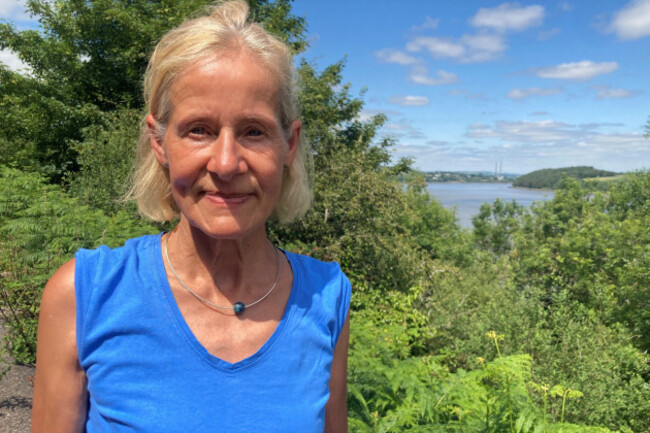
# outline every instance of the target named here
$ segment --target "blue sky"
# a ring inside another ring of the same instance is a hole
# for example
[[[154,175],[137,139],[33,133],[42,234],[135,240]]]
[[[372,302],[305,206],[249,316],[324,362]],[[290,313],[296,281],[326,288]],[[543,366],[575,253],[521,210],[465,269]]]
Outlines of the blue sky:
[[[530,2],[411,0],[294,0],[293,13],[307,18],[310,47],[302,56],[321,68],[345,58],[344,80],[351,84],[354,95],[366,88],[364,118],[380,112],[389,117],[381,133],[395,138],[394,156],[413,156],[416,167],[424,170],[471,171],[492,171],[498,161],[506,173],[525,173],[536,169],[583,165],[616,171],[650,168],[650,140],[643,139],[643,127],[650,114],[650,0],[619,1],[597,0]],[[0,0],[0,17],[24,26],[29,18],[22,13],[22,0]],[[0,51],[0,60],[14,69],[22,67],[12,52]]]
[[[524,173],[537,169],[584,165],[616,171],[650,168],[650,141],[643,138],[643,127],[650,113],[650,0],[625,2],[598,0],[532,2],[401,0],[328,1],[294,0],[294,13],[307,19],[310,46],[304,57],[322,67],[346,57],[345,79],[357,93],[366,87],[364,116],[381,112],[389,116],[382,133],[396,138],[395,156],[412,156],[418,168],[425,170],[494,170],[495,162],[501,162],[503,172]]]

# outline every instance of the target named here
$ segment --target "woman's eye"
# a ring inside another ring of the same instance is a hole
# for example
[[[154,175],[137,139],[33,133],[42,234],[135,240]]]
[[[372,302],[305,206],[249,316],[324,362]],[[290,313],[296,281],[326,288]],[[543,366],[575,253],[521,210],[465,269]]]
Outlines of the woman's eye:
[[[206,131],[204,127],[200,126],[195,126],[189,130],[189,133],[193,135],[205,135]]]

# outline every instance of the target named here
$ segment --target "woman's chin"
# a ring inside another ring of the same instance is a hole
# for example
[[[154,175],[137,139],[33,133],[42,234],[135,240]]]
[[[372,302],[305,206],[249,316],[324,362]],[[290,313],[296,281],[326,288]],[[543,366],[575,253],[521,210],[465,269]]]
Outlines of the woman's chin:
[[[226,214],[224,215],[218,215],[207,218],[181,218],[189,225],[192,232],[200,233],[210,238],[220,240],[243,240],[255,236],[265,236],[265,223],[266,219],[261,220],[255,224],[250,215],[243,215],[239,217],[232,214]]]

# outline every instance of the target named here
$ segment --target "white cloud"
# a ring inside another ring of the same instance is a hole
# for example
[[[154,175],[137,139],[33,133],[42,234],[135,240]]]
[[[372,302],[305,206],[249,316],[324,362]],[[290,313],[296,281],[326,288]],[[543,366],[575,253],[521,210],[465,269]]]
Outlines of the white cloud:
[[[428,155],[435,152],[435,148],[431,146],[422,145],[416,144],[402,144],[400,143],[392,148],[393,154],[397,157],[414,157],[420,159],[424,156]]]
[[[419,96],[411,96],[409,95],[407,96],[396,95],[391,97],[389,101],[394,104],[406,106],[422,106],[429,105],[429,100],[427,97]]]
[[[440,148],[441,147],[445,147],[450,145],[451,143],[447,141],[434,140],[430,140],[426,142],[427,145]]]
[[[573,5],[567,2],[562,1],[557,4],[558,8],[565,12],[568,12],[574,9]]]
[[[484,27],[503,32],[510,30],[521,31],[532,27],[541,25],[543,21],[545,13],[544,7],[537,5],[525,6],[521,6],[516,3],[504,3],[494,8],[481,8],[474,17],[470,19],[470,24],[475,27]]]
[[[609,127],[613,124],[570,124],[552,120],[524,121],[498,121],[492,126],[479,123],[469,125],[466,133],[467,137],[480,139],[487,138],[499,139],[507,143],[524,144],[537,144],[545,146],[563,145],[569,147],[580,141],[588,143],[632,143],[636,146],[643,144],[648,148],[647,143],[643,143],[641,134],[608,133],[600,132],[602,128]]]
[[[406,119],[401,121],[386,123],[382,128],[382,136],[387,137],[396,138],[400,140],[405,140],[403,139],[412,140],[421,140],[425,138],[424,134],[419,129],[414,127]]]
[[[25,0],[0,0],[0,19],[17,20],[25,20],[30,19],[25,10]]]
[[[581,165],[588,165],[603,169],[622,172],[646,167],[650,158],[650,147],[640,132],[628,132],[625,125],[604,123],[592,124],[576,124],[551,120],[535,121],[499,121],[487,124],[477,123],[468,126],[466,132],[467,141],[451,142],[437,146],[431,142],[428,150],[425,146],[395,147],[405,156],[410,153],[417,158],[416,165],[426,170],[443,169],[451,167],[455,170],[490,170],[494,165],[494,161],[502,160],[505,167],[511,172],[524,173],[543,168],[563,167]],[[538,112],[532,114],[548,116],[548,113]]]
[[[398,116],[402,114],[398,111],[388,110],[362,109],[357,117],[358,120],[364,122],[370,120],[377,115],[382,115],[386,117],[393,116]]]
[[[562,92],[562,90],[558,88],[548,88],[530,87],[532,88],[520,89],[512,89],[507,93],[507,97],[511,99],[520,100],[525,99],[532,96],[541,96],[554,95]]]
[[[471,100],[479,100],[488,101],[489,99],[485,93],[471,93],[465,89],[453,89],[447,92],[449,95],[458,96],[462,96],[466,99]]]
[[[407,131],[412,129],[412,126],[408,124],[402,123],[387,123],[382,127],[385,129],[391,131]]]
[[[464,46],[447,38],[444,39],[440,38],[421,36],[423,37],[417,37],[406,45],[407,50],[413,52],[418,52],[425,48],[431,55],[438,58],[442,57],[459,58],[464,54],[465,50]]]
[[[601,90],[597,92],[597,97],[602,99],[615,98],[625,98],[629,97],[633,95],[630,91],[623,89],[604,89],[606,90]]]
[[[32,69],[27,65],[20,59],[16,53],[7,49],[3,49],[5,50],[0,50],[0,62],[7,66],[7,68],[15,72],[28,72]]]
[[[464,35],[461,39],[464,44],[469,48],[469,54],[462,60],[466,62],[481,62],[491,60],[497,57],[501,52],[505,51],[507,47],[502,36],[483,34],[481,35]]]
[[[547,120],[538,122],[522,121],[498,121],[494,125],[476,124],[468,126],[466,136],[477,140],[474,149],[474,156],[479,157],[482,161],[500,159],[507,160],[510,166],[528,167],[534,169],[575,165],[590,165],[600,168],[621,171],[642,168],[639,164],[649,161],[650,151],[647,142],[640,133],[604,132],[603,128],[611,128],[609,124],[580,125]],[[485,146],[484,140],[495,140],[494,146]],[[524,172],[531,170],[520,170]]]
[[[650,35],[650,0],[634,0],[629,3],[621,10],[615,14],[614,18],[609,27],[608,30],[616,33],[620,39],[637,39]]]
[[[554,28],[549,30],[541,31],[538,33],[537,38],[538,40],[543,41],[550,39],[555,36],[561,33],[561,29],[557,28]]]
[[[426,67],[419,65],[415,65],[412,69],[408,79],[416,84],[433,85],[435,86],[451,84],[458,81],[457,75],[443,70],[438,71],[435,77],[431,77],[428,75],[428,71]]]
[[[421,31],[429,29],[434,29],[438,27],[440,19],[434,19],[429,16],[426,16],[425,21],[421,24],[412,28],[413,31]]]
[[[416,64],[420,61],[416,58],[398,50],[390,49],[384,49],[374,53],[376,58],[383,62],[388,63],[394,63],[402,65]]]
[[[545,143],[549,144],[561,140],[565,140],[579,132],[567,124],[550,120],[543,120],[539,121],[497,121],[495,127],[491,127],[483,124],[473,124],[468,127],[467,136],[471,138],[498,138],[509,142],[540,143]]]
[[[605,122],[601,122],[599,123],[584,123],[576,125],[582,130],[587,130],[594,131],[600,128],[607,127],[621,127],[625,126],[621,123]]]
[[[505,51],[507,47],[503,37],[499,35],[487,34],[482,34],[474,35],[466,34],[456,40],[449,38],[441,38],[421,36],[415,38],[406,45],[406,49],[411,52],[419,52],[423,50],[427,51],[435,58],[447,58],[456,60],[465,63],[483,62],[495,59],[501,52]]]
[[[588,80],[596,76],[610,73],[618,69],[618,62],[602,62],[598,63],[590,61],[582,61],[580,62],[566,63],[550,67],[537,69],[536,73],[539,77],[544,78],[569,80],[580,81]]]
[[[630,90],[618,88],[612,88],[608,86],[592,86],[593,89],[597,90],[596,97],[599,99],[617,99],[628,98],[640,94],[641,92],[637,90]]]

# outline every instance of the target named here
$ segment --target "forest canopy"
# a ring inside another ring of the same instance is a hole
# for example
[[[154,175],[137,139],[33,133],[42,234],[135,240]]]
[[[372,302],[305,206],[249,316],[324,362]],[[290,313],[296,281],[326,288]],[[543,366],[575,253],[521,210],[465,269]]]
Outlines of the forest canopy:
[[[411,172],[411,160],[392,161],[390,150],[394,142],[379,135],[385,116],[362,118],[363,94],[353,95],[343,78],[344,61],[323,67],[299,55],[307,45],[307,20],[292,14],[290,0],[249,0],[256,18],[294,47],[303,124],[312,145],[314,205],[303,220],[290,225],[268,224],[268,236],[281,248],[339,262],[353,283],[348,399],[351,432],[571,432],[650,432],[650,367],[650,172],[629,173],[603,192],[555,171],[551,186],[557,189],[552,200],[526,208],[515,202],[485,203],[473,221],[473,230],[461,229],[453,213],[428,195],[424,178]],[[28,0],[28,8],[41,25],[37,30],[18,30],[10,23],[0,24],[0,47],[14,50],[33,71],[24,75],[0,67],[0,313],[9,331],[3,346],[18,363],[33,364],[41,289],[54,270],[82,247],[120,246],[126,239],[168,228],[140,219],[133,205],[120,202],[143,113],[140,77],[156,40],[167,30],[203,8],[207,0]],[[574,177],[603,176],[602,171],[576,167]]]
[[[616,176],[617,173],[609,171],[596,169],[589,166],[575,166],[562,168],[537,170],[522,176],[517,177],[513,182],[513,187],[519,187],[543,189],[556,189],[563,177],[570,177],[576,179],[584,179],[602,177],[609,177]]]

